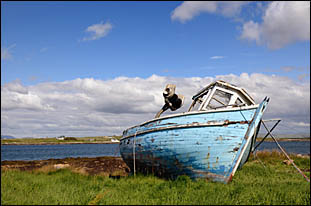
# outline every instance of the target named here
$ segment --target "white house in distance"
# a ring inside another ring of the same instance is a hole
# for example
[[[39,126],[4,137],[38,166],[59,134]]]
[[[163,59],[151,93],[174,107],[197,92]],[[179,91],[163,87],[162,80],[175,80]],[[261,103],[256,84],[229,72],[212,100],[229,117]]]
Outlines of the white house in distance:
[[[111,142],[121,142],[119,140],[113,138],[112,137]]]
[[[60,136],[55,138],[58,140],[64,140],[65,136]]]
[[[106,136],[106,138],[109,138],[111,142],[120,142],[120,141],[112,136]]]

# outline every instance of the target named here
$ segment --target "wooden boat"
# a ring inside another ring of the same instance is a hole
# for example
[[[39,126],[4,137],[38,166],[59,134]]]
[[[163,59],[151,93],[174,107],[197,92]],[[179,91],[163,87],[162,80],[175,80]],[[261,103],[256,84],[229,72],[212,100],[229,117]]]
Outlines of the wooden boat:
[[[247,160],[255,142],[261,122],[262,116],[269,101],[267,97],[258,105],[254,101],[245,90],[234,85],[219,80],[212,83],[204,88],[192,97],[193,101],[188,111],[186,112],[159,117],[161,113],[168,108],[172,110],[176,109],[165,99],[166,103],[154,119],[145,122],[141,124],[127,129],[123,132],[123,136],[120,141],[120,153],[123,159],[130,168],[132,172],[151,173],[163,177],[175,178],[180,175],[188,175],[191,179],[202,178],[207,178],[208,180],[226,183],[231,181],[237,169],[242,167]],[[170,88],[168,86],[162,95],[166,96]],[[177,94],[178,99],[182,101],[182,96]]]

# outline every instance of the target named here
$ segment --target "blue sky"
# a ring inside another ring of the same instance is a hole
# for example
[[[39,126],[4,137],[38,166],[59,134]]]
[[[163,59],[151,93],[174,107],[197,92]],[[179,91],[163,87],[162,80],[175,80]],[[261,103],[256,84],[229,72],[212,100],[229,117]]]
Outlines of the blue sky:
[[[67,1],[17,2],[1,1],[1,127],[5,134],[21,136],[41,136],[53,134],[62,135],[71,128],[71,133],[87,135],[98,134],[120,134],[122,130],[153,117],[162,104],[161,92],[166,83],[175,82],[182,92],[190,96],[200,87],[206,86],[211,80],[224,79],[241,86],[254,95],[257,102],[267,95],[273,96],[269,117],[281,117],[288,120],[287,125],[296,126],[301,133],[310,132],[310,2],[237,2],[175,2],[149,1],[145,2]],[[111,124],[107,119],[112,119],[111,111],[119,111],[119,117],[124,117],[124,122]],[[69,108],[65,111],[59,108],[66,108],[65,102],[77,108],[85,103],[85,113],[79,114]],[[149,104],[139,117],[136,108],[139,101]],[[103,99],[114,98],[118,107],[112,108],[113,102],[95,99],[97,95]],[[151,103],[146,102],[146,97],[140,96],[142,92],[149,92]],[[40,121],[42,113],[49,119],[44,123]],[[106,92],[118,87],[118,92],[113,94]],[[258,88],[259,82],[265,82],[265,88]],[[89,123],[82,121],[89,114]],[[77,120],[76,125],[71,125],[72,118]],[[133,89],[123,91],[122,86]],[[130,108],[124,114],[123,107]],[[138,97],[130,102],[131,96]],[[298,105],[301,108],[291,111]]]
[[[110,79],[120,76],[147,78],[153,74],[168,76],[189,77],[196,76],[201,77],[232,73],[237,74],[244,72],[259,72],[268,74],[275,73],[297,79],[299,75],[309,70],[310,64],[310,41],[302,41],[289,44],[280,49],[270,49],[263,45],[259,45],[240,38],[243,22],[250,20],[259,21],[263,11],[255,12],[256,2],[243,6],[239,17],[245,19],[238,21],[220,14],[208,13],[202,13],[186,23],[171,19],[172,12],[183,2],[69,2],[1,2],[1,44],[3,48],[9,48],[12,58],[7,61],[2,61],[1,80],[2,84],[18,79],[27,85],[50,81],[60,81],[90,77],[98,79]],[[95,40],[81,41],[92,34],[85,31],[90,25],[108,23],[112,26],[107,35]],[[283,71],[284,66],[294,68],[290,71]],[[210,59],[215,56],[219,56],[220,58]],[[264,1],[263,6],[269,3]]]

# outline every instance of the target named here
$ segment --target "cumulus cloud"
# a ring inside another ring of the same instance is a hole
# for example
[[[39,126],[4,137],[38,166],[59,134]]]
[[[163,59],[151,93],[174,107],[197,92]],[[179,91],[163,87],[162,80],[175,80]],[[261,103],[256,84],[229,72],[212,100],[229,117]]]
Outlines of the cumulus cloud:
[[[191,20],[202,13],[218,14],[227,17],[236,19],[243,23],[240,39],[250,41],[255,41],[257,45],[264,45],[273,50],[281,48],[289,44],[301,41],[310,41],[310,2],[306,1],[273,1],[264,6],[259,2],[255,3],[255,8],[252,6],[246,6],[251,2],[245,1],[185,1],[173,10],[171,15],[171,19],[184,23]],[[250,13],[249,17],[254,18],[254,14],[258,15],[262,15],[262,21],[258,22],[252,19],[246,20],[241,18],[241,9],[246,7],[245,12]]]
[[[1,111],[14,110],[18,109],[25,110],[49,110],[53,109],[48,105],[50,104],[45,104],[42,102],[42,98],[37,94],[31,91],[27,88],[21,85],[20,80],[19,82],[18,80],[10,83],[8,83],[2,87],[1,88],[1,99],[4,101],[1,101]]]
[[[184,106],[176,112],[184,112],[190,107],[192,96],[202,88],[213,81],[221,79],[244,88],[254,99],[258,104],[266,95],[271,98],[270,103],[263,118],[282,118],[281,124],[287,127],[281,132],[294,132],[289,127],[294,127],[297,132],[305,133],[310,131],[310,82],[298,83],[286,77],[260,74],[256,73],[252,74],[244,73],[238,76],[232,74],[213,77],[206,77],[178,78],[153,75],[148,78],[136,78],[120,77],[110,80],[102,80],[90,78],[72,80],[61,82],[48,82],[30,86],[23,86],[19,80],[5,84],[1,88],[1,133],[21,137],[29,136],[40,137],[64,135],[69,136],[121,135],[123,130],[153,118],[164,103],[162,93],[166,84],[170,83],[177,84],[176,93],[185,95]],[[175,113],[167,110],[163,115]]]
[[[234,2],[228,1],[186,1],[172,11],[171,18],[173,20],[177,20],[184,23],[185,22],[190,20],[194,17],[200,15],[198,14],[206,12],[209,13],[215,13],[220,14],[227,17],[232,17],[237,15],[240,13],[242,6],[247,4],[250,2],[244,1],[232,1]]]
[[[112,28],[112,25],[108,22],[104,24],[103,22],[102,22],[98,24],[94,24],[90,26],[86,29],[86,33],[87,32],[92,34],[88,37],[84,37],[83,40],[84,41],[96,40],[104,37],[109,33]]]
[[[299,41],[305,41],[310,40],[310,2],[306,1],[274,1],[269,4],[262,18],[263,23],[258,23],[251,20],[245,23],[242,30],[241,39],[247,39],[245,40],[255,41],[259,45],[266,44],[268,48],[273,49],[278,49],[283,47],[291,43]]]
[[[243,39],[254,40],[258,45],[260,42],[260,28],[259,24],[254,22],[251,20],[244,24],[243,25],[243,31],[241,35],[242,40]]]

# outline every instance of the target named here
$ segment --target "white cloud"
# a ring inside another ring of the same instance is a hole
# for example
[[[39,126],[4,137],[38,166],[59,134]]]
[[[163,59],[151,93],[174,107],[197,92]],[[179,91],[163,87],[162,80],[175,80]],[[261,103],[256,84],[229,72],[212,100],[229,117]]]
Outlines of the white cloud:
[[[257,44],[262,45],[262,44],[266,45],[271,49],[278,49],[283,47],[291,43],[299,41],[305,41],[310,40],[310,2],[306,1],[280,1],[274,1],[269,4],[267,8],[263,17],[262,16],[263,21],[262,24],[251,21],[246,22],[243,26],[243,30],[241,36],[242,39],[246,39],[251,41],[255,40]]]
[[[250,2],[244,1],[186,1],[172,11],[171,19],[174,20],[178,20],[183,23],[190,20],[194,17],[199,15],[199,14],[204,12],[211,13],[217,13],[227,17],[232,17],[237,15],[240,13],[242,6],[247,4]]]
[[[279,49],[289,44],[301,41],[310,41],[310,1],[275,1],[268,3],[264,7],[261,2],[257,2],[254,7],[252,6],[248,6],[245,14],[249,13],[249,17],[253,18],[257,15],[262,15],[262,22],[257,22],[251,19],[247,21],[243,20],[240,14],[243,7],[251,2],[243,1],[185,1],[171,12],[171,19],[179,21],[183,23],[192,19],[202,13],[219,14],[223,16],[233,18],[243,23],[240,38],[246,40],[255,41],[257,45],[265,45],[271,49]]]
[[[212,77],[206,77],[178,78],[153,75],[148,78],[137,78],[120,77],[105,81],[91,78],[79,79],[61,82],[50,82],[29,86],[23,86],[19,80],[1,86],[1,133],[21,137],[30,136],[39,137],[64,135],[74,136],[121,135],[123,130],[153,118],[164,103],[162,92],[167,83],[177,84],[176,93],[185,95],[185,104],[178,112],[185,112],[191,104],[191,97],[202,88],[213,81],[220,79],[242,87],[254,98],[255,102],[259,103],[267,95],[271,99],[265,114],[263,118],[282,118],[281,125],[294,127],[301,132],[310,132],[310,82],[298,83],[286,77],[265,75],[256,73],[252,74],[243,73],[239,76],[231,74]],[[288,127],[284,132],[293,132]],[[173,113],[167,110],[163,115]]]
[[[310,127],[310,123],[300,122],[294,122],[293,125],[296,126],[309,127]]]
[[[13,82],[5,84],[5,85],[1,87],[1,99],[4,101],[1,101],[1,111],[14,110],[18,109],[25,110],[38,110],[36,111],[45,110],[50,110],[54,109],[52,108],[47,104],[42,103],[42,101],[41,97],[37,94],[31,91],[27,88],[21,85],[20,81],[18,80]]]
[[[248,23],[243,24],[243,31],[241,35],[241,38],[244,39],[255,40],[258,45],[260,42],[260,28],[259,24],[252,21],[246,22]]]
[[[1,49],[1,60],[7,60],[12,59],[12,55],[10,50],[16,46],[16,44],[13,44],[7,48],[3,47]]]
[[[96,40],[101,38],[107,35],[112,28],[112,25],[108,22],[104,24],[103,22],[102,22],[98,24],[94,24],[90,26],[86,29],[86,32],[88,32],[92,34],[88,37],[83,38],[83,41]]]
[[[223,59],[225,57],[223,56],[214,56],[210,57],[210,59]]]

